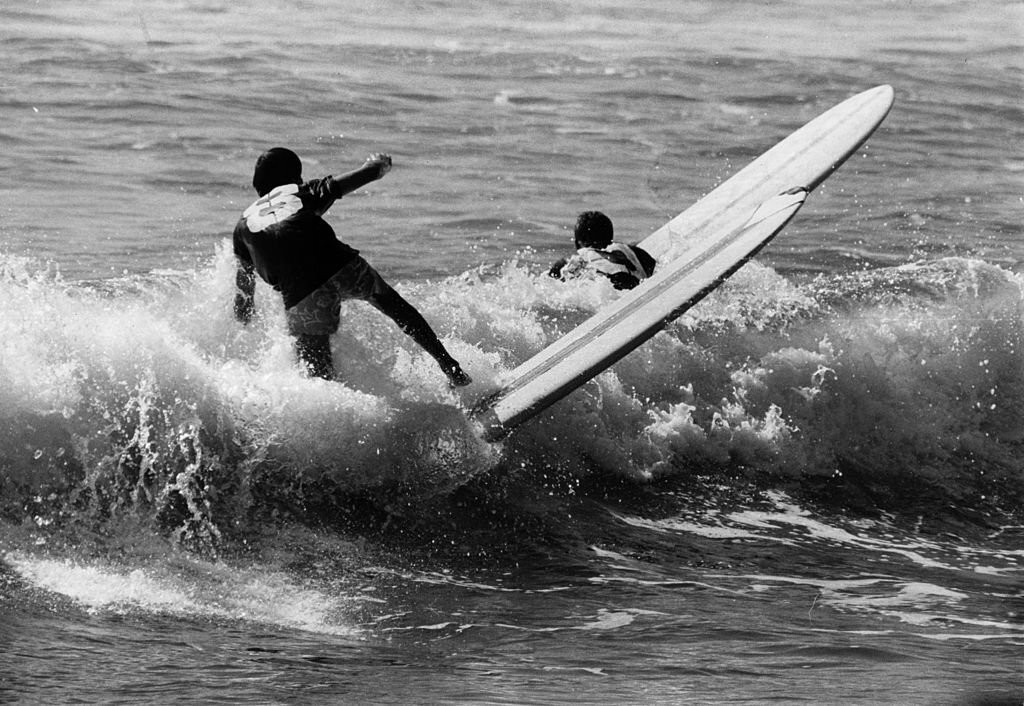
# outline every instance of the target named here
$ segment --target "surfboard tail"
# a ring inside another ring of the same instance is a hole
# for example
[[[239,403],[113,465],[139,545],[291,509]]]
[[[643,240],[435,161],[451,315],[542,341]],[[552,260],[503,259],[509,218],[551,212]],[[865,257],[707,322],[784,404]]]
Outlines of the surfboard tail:
[[[494,409],[486,408],[478,409],[474,412],[469,413],[472,419],[481,426],[481,436],[483,440],[489,443],[495,443],[501,441],[510,434],[514,427],[503,424]]]

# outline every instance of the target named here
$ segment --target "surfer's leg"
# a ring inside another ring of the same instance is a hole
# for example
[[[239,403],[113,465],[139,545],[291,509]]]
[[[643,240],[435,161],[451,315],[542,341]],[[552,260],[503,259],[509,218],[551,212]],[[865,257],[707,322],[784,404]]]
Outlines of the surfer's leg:
[[[351,295],[364,299],[395,322],[398,327],[435,359],[453,387],[468,385],[472,380],[462,369],[460,365],[448,352],[423,316],[395,290],[362,258],[357,258],[350,272],[352,278],[348,285]]]
[[[289,333],[294,337],[297,357],[311,375],[329,380],[334,378],[335,373],[330,345],[330,336],[338,330],[340,319],[340,310],[341,296],[338,292],[333,280],[329,281],[285,312]]]
[[[451,356],[422,315],[394,289],[381,280],[367,301],[394,321],[399,328],[410,337],[435,359],[453,386],[467,386],[472,380],[462,369],[459,363]]]
[[[329,335],[319,335],[301,334],[296,337],[296,350],[300,361],[304,364],[310,375],[329,380],[334,379],[334,368]]]

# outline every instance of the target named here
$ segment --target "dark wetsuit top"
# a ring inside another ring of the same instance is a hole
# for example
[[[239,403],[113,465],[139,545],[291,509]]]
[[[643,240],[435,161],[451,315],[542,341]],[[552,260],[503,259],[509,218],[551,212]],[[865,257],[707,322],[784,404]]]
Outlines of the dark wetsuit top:
[[[358,172],[343,179],[328,176],[303,183],[280,186],[263,196],[246,209],[233,231],[233,250],[242,265],[254,268],[261,278],[282,294],[286,308],[291,308],[319,287],[358,255],[357,251],[339,240],[331,226],[322,218],[322,214],[341,196],[376,178],[376,172],[368,169],[365,175]]]

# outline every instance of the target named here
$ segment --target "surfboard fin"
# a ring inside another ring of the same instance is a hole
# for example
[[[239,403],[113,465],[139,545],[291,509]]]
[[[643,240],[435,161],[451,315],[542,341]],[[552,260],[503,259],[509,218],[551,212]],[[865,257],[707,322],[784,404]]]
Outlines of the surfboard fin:
[[[791,210],[794,214],[804,202],[809,192],[806,187],[798,186],[787,190],[761,203],[742,228],[747,228],[787,210]]]

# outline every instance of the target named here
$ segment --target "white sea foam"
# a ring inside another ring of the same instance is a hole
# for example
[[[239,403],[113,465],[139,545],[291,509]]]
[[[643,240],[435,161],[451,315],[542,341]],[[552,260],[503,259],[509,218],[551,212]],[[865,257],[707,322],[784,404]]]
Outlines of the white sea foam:
[[[89,562],[39,558],[20,553],[7,553],[3,558],[20,576],[34,587],[68,597],[89,611],[168,613],[184,617],[204,616],[227,620],[247,621],[318,633],[346,636],[359,636],[359,629],[345,622],[345,615],[355,601],[299,585],[293,578],[281,573],[236,568],[190,560],[186,571],[176,577],[163,569],[152,571],[139,568],[128,570]]]

